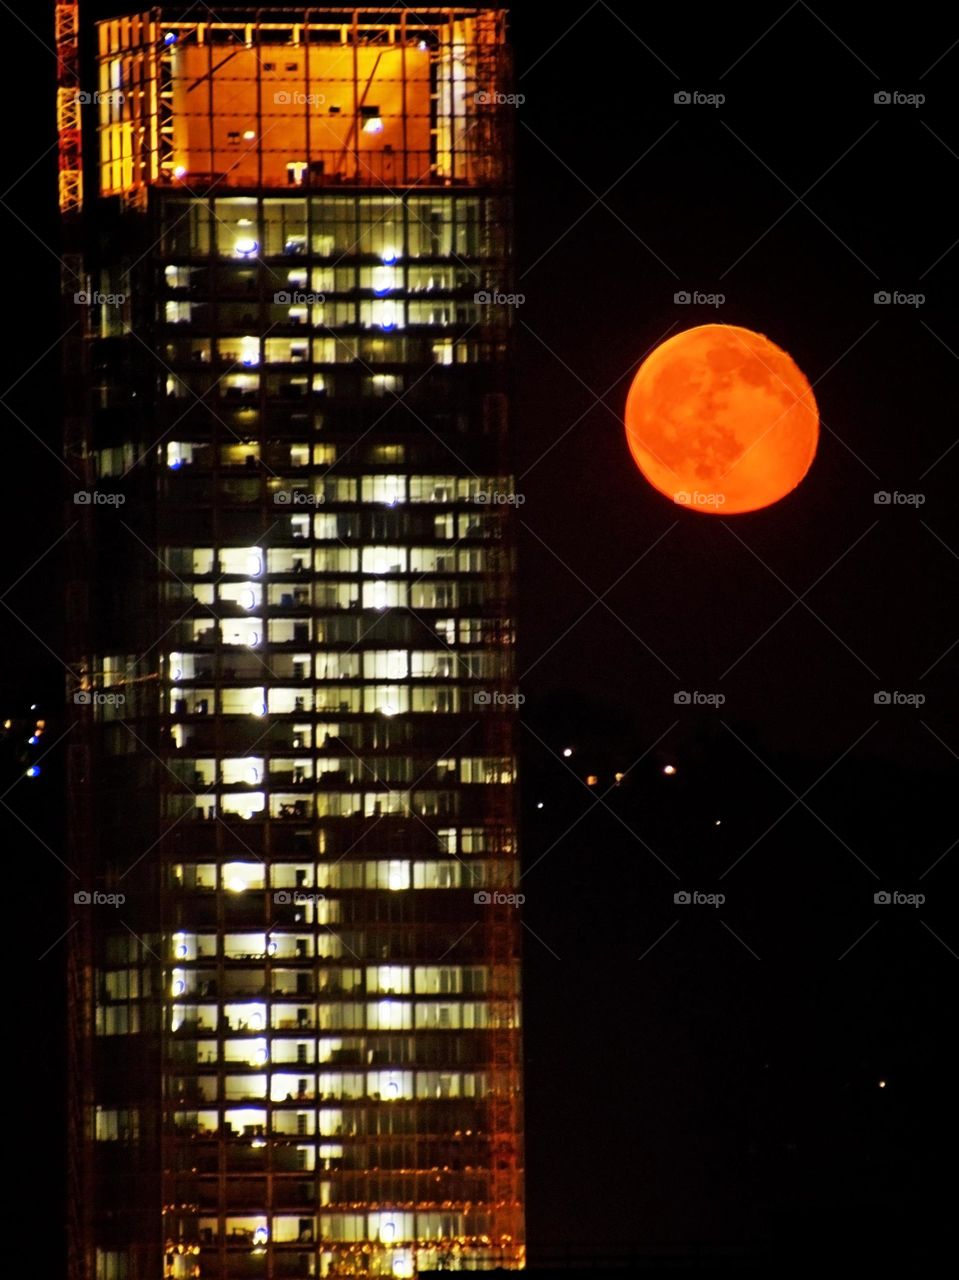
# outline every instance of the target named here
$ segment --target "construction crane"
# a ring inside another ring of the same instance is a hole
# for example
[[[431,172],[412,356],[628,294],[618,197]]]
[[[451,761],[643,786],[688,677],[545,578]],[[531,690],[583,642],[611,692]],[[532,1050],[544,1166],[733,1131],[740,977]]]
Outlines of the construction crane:
[[[79,1],[55,2],[55,36],[57,59],[57,118],[59,157],[59,202],[62,215],[67,216],[79,213],[83,200],[82,151],[80,117],[81,103],[79,65]]]

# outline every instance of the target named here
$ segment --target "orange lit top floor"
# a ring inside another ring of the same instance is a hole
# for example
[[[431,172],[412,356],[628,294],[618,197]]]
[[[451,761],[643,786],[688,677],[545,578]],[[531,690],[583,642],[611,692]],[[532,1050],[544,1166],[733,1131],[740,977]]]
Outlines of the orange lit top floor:
[[[214,11],[199,5],[185,20],[166,7],[98,23],[100,192],[142,202],[150,185],[200,192],[225,188],[280,188],[340,185],[403,188],[410,186],[499,185],[507,181],[510,69],[503,9],[411,8],[402,5],[386,11],[315,8],[292,10],[235,9]]]

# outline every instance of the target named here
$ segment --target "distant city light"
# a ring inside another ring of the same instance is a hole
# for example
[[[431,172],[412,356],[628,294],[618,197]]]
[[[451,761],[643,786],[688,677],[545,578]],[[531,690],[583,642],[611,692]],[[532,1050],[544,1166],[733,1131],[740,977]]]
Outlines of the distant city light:
[[[536,806],[537,810],[541,810],[545,807],[544,806],[543,802],[538,802]]]
[[[716,821],[715,819],[714,825],[718,827],[719,826],[721,825],[721,820],[717,819]]]
[[[35,734],[28,739],[28,745],[36,745],[39,740],[38,736]]]
[[[178,39],[177,33],[171,32],[167,32],[164,37],[163,45],[170,46],[176,43]]]
[[[396,249],[392,247],[388,247],[383,249],[381,253],[381,259],[384,264],[389,265],[393,264],[397,261],[398,253]]]
[[[563,750],[562,754],[566,758],[571,757],[573,753],[571,748],[568,747]]]
[[[252,237],[245,236],[237,238],[234,245],[234,249],[237,254],[242,257],[248,257],[256,254],[258,247],[258,242]]]
[[[598,785],[598,775],[588,775],[586,779],[587,785],[591,787]]]
[[[26,772],[26,776],[32,778],[40,776],[41,770],[39,766],[33,765]]]
[[[883,1090],[886,1086],[886,1082],[885,1080],[881,1080],[878,1083],[878,1087]]]
[[[677,771],[675,766],[671,764],[667,764],[663,769],[663,773],[668,776],[672,776],[675,775]]]
[[[625,774],[621,772],[616,772],[614,775],[614,780],[616,784],[621,783],[625,776]]]
[[[174,177],[178,179],[182,179],[186,176],[188,171],[186,167],[182,165],[178,165],[173,169]]]

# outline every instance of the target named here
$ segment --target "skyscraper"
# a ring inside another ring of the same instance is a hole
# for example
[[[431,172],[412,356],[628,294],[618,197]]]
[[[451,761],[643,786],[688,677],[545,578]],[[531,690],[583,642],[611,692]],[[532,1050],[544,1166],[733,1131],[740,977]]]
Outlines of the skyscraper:
[[[57,5],[65,294],[73,325],[68,343],[66,461],[81,481],[71,496],[70,662],[70,859],[81,875],[70,936],[70,1280],[386,1275],[523,1265],[523,1241],[511,525],[515,507],[506,449],[510,305],[509,63],[503,11],[482,9],[158,9],[98,24],[95,88],[81,89],[75,4]]]

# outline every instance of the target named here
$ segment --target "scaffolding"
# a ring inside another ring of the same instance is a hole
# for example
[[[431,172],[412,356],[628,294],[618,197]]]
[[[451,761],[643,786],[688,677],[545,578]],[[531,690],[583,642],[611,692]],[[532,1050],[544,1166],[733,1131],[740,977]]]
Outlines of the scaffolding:
[[[62,215],[68,216],[79,212],[83,203],[82,149],[80,115],[82,102],[79,73],[79,17],[77,0],[55,4],[55,37],[57,60],[57,118],[59,157],[59,202]]]
[[[359,186],[393,189],[458,185],[475,187],[505,183],[508,148],[501,144],[509,111],[502,88],[508,79],[503,10],[400,8],[399,12],[306,9],[296,12],[250,9],[219,11],[213,20],[181,20],[163,8],[98,24],[101,192],[138,204],[150,185],[172,186],[197,194],[226,189]]]

